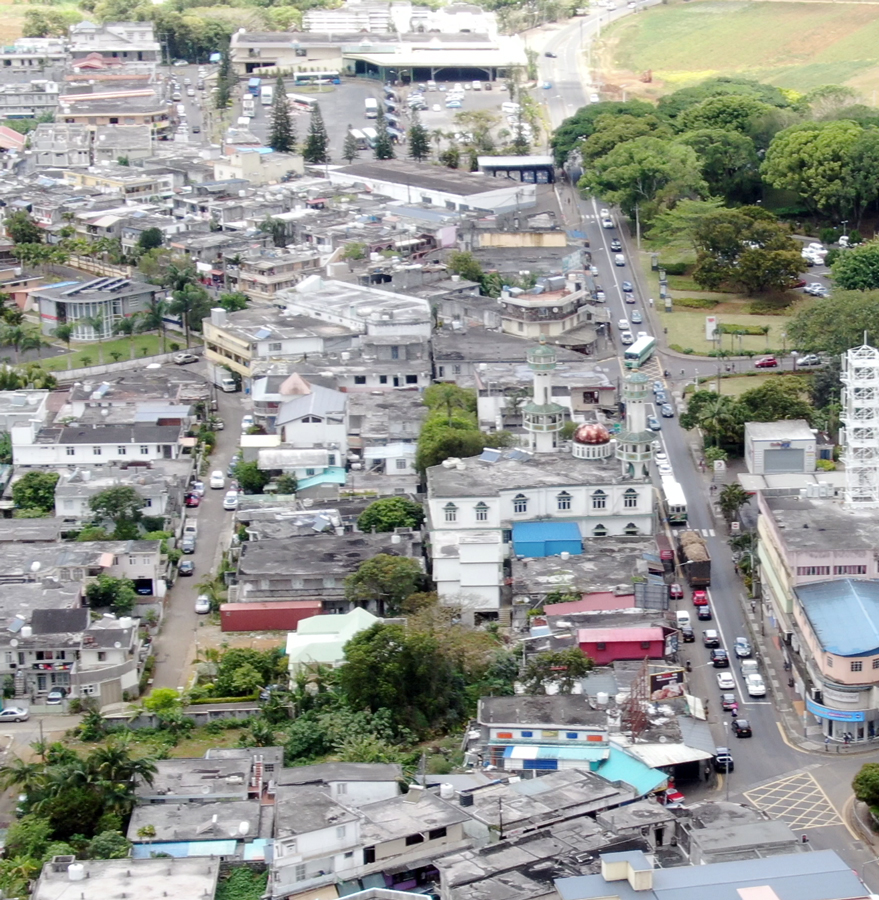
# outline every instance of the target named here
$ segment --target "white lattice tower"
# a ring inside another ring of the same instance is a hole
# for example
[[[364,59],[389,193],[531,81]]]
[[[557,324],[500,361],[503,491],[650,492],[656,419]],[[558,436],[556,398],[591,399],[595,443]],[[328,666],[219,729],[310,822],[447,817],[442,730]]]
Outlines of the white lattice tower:
[[[842,384],[843,460],[846,474],[845,503],[848,508],[879,508],[879,350],[865,344],[847,351],[843,359]]]

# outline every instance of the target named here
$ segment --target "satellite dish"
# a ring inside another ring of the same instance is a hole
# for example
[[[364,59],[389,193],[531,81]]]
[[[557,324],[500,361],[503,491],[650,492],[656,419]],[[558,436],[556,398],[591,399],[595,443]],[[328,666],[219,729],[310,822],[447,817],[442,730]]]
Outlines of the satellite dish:
[[[248,821],[243,821],[239,823],[238,829],[238,833],[242,836],[248,834],[250,826]]]
[[[121,649],[122,645],[121,642],[117,641],[114,644],[114,648],[119,649]]]
[[[30,572],[35,573],[39,571],[41,567],[41,563],[38,561],[33,561],[30,567]]]
[[[19,643],[17,639],[13,638],[10,642],[11,647],[17,647]]]

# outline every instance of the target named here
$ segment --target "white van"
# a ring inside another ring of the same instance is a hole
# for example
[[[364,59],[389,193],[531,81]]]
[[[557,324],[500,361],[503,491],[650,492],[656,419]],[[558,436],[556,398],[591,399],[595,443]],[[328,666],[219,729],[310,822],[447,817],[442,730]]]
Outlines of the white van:
[[[688,611],[684,610],[675,612],[677,628],[680,628],[684,626],[691,626],[690,615]]]
[[[427,91],[437,91],[437,85],[436,81],[432,80],[427,80]]]
[[[506,115],[514,114],[519,112],[521,106],[517,103],[512,101],[504,101],[501,105],[502,112]]]
[[[475,80],[472,83],[472,87],[473,91],[481,91],[482,89],[482,85],[481,81]]]
[[[235,392],[239,389],[236,380],[230,376],[225,376],[220,379],[219,385],[220,389],[225,392]]]

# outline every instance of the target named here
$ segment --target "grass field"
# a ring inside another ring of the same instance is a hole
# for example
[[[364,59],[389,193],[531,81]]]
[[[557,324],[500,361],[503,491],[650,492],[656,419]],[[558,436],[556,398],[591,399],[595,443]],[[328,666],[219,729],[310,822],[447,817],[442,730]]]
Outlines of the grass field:
[[[606,30],[600,56],[607,84],[625,84],[628,92],[656,96],[717,75],[739,75],[800,91],[831,83],[847,84],[859,90],[868,101],[879,87],[879,4],[816,2],[742,2],[738,0],[673,0],[639,15],[625,17]],[[652,84],[639,84],[638,76],[649,69],[653,75]]]
[[[784,317],[731,314],[710,310],[687,310],[679,308],[670,314],[660,311],[659,317],[664,328],[668,329],[667,340],[669,344],[676,344],[685,349],[692,349],[696,355],[704,355],[713,349],[721,349],[705,339],[705,315],[716,315],[720,324],[727,325],[756,326],[767,326],[771,329],[767,335],[742,335],[740,345],[738,336],[724,335],[722,349],[738,353],[741,345],[741,350],[762,353],[770,349],[781,349],[784,345],[783,333],[788,319]]]
[[[130,338],[120,338],[102,342],[101,348],[97,343],[82,345],[72,345],[72,353],[39,360],[41,367],[48,371],[55,371],[117,361],[112,354],[119,353],[119,363],[132,359],[131,342]],[[134,337],[134,358],[156,355],[162,352],[160,338],[154,334],[142,334]],[[170,345],[173,341],[183,347],[185,342],[182,336],[176,334],[167,338],[168,349],[170,353]]]

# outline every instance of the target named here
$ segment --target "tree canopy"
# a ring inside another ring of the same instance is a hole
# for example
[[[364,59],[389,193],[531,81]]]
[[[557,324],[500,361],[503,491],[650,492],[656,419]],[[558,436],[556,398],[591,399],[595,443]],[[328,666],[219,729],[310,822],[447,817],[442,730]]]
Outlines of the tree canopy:
[[[141,520],[144,500],[134,487],[127,486],[117,486],[103,490],[89,499],[89,506],[97,518],[102,520],[111,519],[114,524],[114,538],[119,539],[130,539],[138,537],[138,524]]]
[[[424,519],[424,510],[420,504],[405,497],[386,497],[375,501],[360,514],[357,521],[357,526],[360,531],[367,532],[391,532],[398,528],[418,528]]]
[[[797,311],[788,324],[787,330],[788,338],[792,345],[805,352],[822,352],[831,355],[840,355],[850,348],[863,345],[865,332],[868,342],[874,344],[879,338],[879,290],[861,291],[850,291],[840,290],[816,303],[804,307]]]
[[[16,507],[23,509],[38,509],[48,513],[54,513],[55,505],[55,489],[60,476],[53,472],[30,471],[25,474],[12,485],[12,496]]]
[[[879,240],[873,240],[847,249],[838,255],[832,266],[832,275],[835,286],[846,290],[856,290],[860,291],[879,290]]]
[[[403,601],[417,590],[425,578],[420,562],[412,558],[381,553],[362,562],[356,571],[345,578],[345,594],[348,601],[360,606],[365,606],[371,603],[376,605],[379,615],[396,615],[399,611]]]

